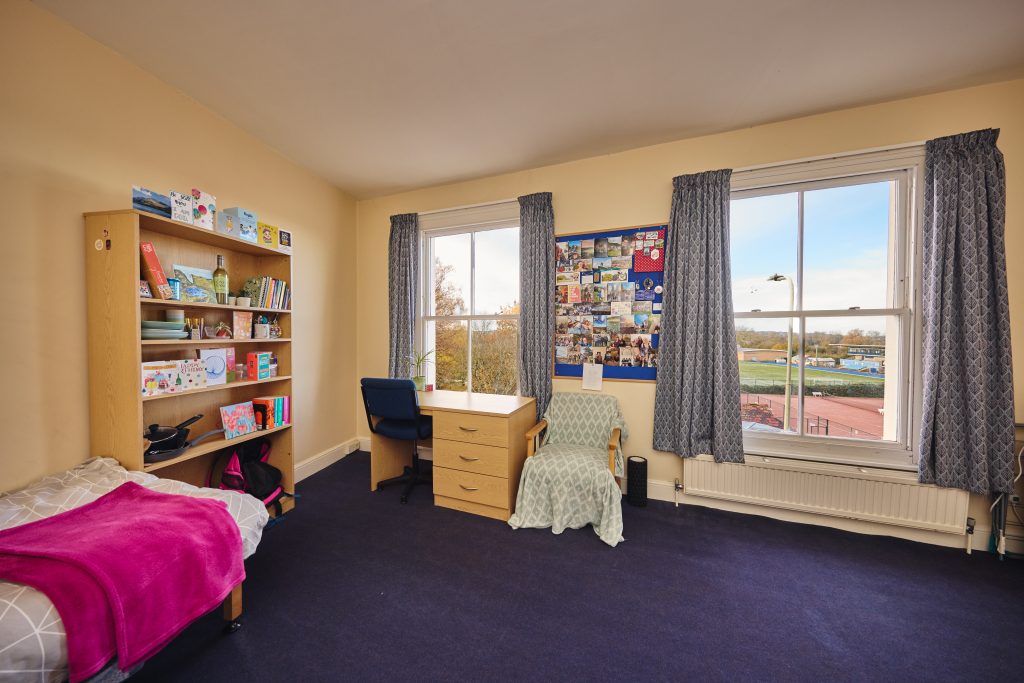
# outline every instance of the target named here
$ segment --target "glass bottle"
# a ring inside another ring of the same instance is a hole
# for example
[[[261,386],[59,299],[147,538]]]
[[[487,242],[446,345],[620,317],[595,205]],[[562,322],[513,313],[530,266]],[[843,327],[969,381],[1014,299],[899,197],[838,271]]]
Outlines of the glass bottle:
[[[226,304],[229,290],[229,278],[227,270],[224,267],[224,255],[217,255],[217,267],[213,274],[214,290],[216,295],[217,303],[222,304]]]

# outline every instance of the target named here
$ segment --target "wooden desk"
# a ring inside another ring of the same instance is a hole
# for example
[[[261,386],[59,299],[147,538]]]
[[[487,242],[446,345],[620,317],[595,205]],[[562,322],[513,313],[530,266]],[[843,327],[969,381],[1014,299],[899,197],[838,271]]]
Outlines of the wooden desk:
[[[433,439],[420,444],[433,447],[433,490],[436,505],[508,521],[513,509],[526,449],[525,433],[536,423],[535,398],[449,391],[419,392],[420,412],[433,417]],[[371,434],[371,490],[376,490],[378,482],[399,475],[411,460],[411,443]]]

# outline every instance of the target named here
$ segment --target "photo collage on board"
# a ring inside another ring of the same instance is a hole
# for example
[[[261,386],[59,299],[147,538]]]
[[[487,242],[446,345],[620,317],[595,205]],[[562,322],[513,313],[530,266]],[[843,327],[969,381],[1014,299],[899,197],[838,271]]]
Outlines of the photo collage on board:
[[[643,229],[620,235],[585,239],[568,238],[556,241],[556,317],[555,364],[577,365],[591,363],[622,367],[656,368],[661,318],[661,285],[664,266],[664,229]]]

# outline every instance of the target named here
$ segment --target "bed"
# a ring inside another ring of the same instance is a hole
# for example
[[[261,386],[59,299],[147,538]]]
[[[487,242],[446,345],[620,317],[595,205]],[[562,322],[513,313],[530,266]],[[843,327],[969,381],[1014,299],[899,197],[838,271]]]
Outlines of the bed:
[[[0,529],[10,528],[58,514],[93,501],[127,481],[133,481],[149,489],[165,493],[222,500],[227,503],[229,512],[239,527],[246,559],[255,552],[268,518],[267,510],[258,499],[248,495],[208,488],[202,488],[140,472],[127,471],[111,458],[93,458],[69,470],[43,479],[23,489],[0,496]],[[0,581],[0,679],[7,681],[64,681],[67,677],[67,651],[63,625],[50,600],[40,592],[26,586]],[[124,677],[115,666],[110,666],[93,679],[116,680]]]

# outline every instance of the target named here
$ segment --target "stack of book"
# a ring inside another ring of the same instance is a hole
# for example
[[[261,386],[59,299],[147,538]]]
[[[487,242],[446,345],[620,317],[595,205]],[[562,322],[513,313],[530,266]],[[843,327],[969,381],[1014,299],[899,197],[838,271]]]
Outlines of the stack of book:
[[[253,306],[259,308],[284,309],[288,309],[290,305],[290,298],[291,292],[285,281],[275,279],[265,275],[261,280],[261,284],[260,293],[256,301],[251,302]]]
[[[257,429],[272,429],[279,426],[290,424],[290,396],[265,396],[252,399],[252,403],[255,413],[255,418]]]

